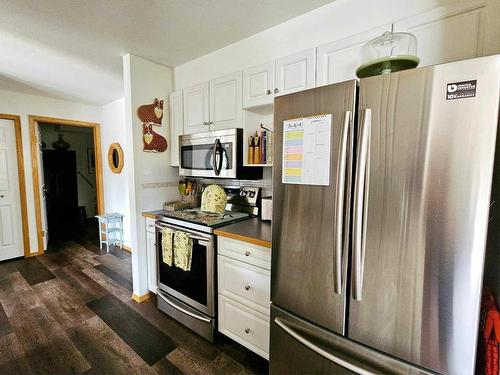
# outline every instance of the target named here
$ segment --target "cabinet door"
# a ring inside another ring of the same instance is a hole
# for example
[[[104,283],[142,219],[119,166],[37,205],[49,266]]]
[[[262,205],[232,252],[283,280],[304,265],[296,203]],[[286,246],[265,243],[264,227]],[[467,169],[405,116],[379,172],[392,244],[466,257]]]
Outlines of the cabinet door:
[[[210,130],[217,130],[241,127],[242,121],[242,71],[221,77],[210,81]]]
[[[171,166],[179,166],[179,136],[183,134],[183,99],[181,91],[177,91],[169,94],[170,126],[170,154]]]
[[[362,61],[361,52],[362,46],[369,40],[381,35],[385,32],[391,30],[391,24],[387,24],[344,39],[326,44],[317,48],[317,86],[325,85],[344,81],[356,78],[356,68],[367,61]]]
[[[151,291],[156,293],[157,289],[157,260],[155,238],[155,233],[146,232],[146,245],[147,253],[148,275],[148,289]]]
[[[247,69],[243,71],[243,108],[249,108],[273,104],[273,100],[274,96],[273,92],[275,88],[275,63],[273,61]]]
[[[481,56],[483,52],[484,16],[485,5],[476,1],[464,1],[438,8],[433,10],[395,23],[394,30],[408,32],[414,34],[417,39],[417,54],[420,59],[420,66],[425,66],[472,58]]]
[[[209,86],[208,81],[204,83],[186,88],[183,91],[184,117],[184,133],[189,134],[201,132],[209,130],[208,124],[209,118]]]
[[[316,52],[315,47],[307,50],[276,60],[276,78],[277,90],[275,90],[275,95],[283,95],[315,87],[316,57]]]

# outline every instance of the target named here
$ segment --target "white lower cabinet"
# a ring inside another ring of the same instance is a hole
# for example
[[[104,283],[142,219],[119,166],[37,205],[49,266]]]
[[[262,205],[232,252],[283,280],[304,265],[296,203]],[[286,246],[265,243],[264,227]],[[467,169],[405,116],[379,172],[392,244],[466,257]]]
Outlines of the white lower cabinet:
[[[270,310],[270,249],[245,242],[226,238],[218,237],[218,328],[220,332],[267,359],[269,350]]]
[[[269,316],[260,313],[244,305],[234,301],[222,295],[218,295],[219,313],[219,331],[229,337],[258,354],[267,359],[269,356],[269,335],[270,325]]]
[[[150,218],[146,218],[146,248],[147,252],[148,284],[148,289],[156,294],[157,291],[157,264],[156,241],[155,227],[154,225],[155,219]]]

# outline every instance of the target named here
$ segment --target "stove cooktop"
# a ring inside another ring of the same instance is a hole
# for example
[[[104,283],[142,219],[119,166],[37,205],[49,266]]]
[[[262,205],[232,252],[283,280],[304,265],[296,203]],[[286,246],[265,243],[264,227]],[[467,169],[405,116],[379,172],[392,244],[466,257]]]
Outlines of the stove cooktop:
[[[163,213],[162,216],[166,218],[170,218],[193,223],[213,228],[219,227],[225,225],[248,218],[250,215],[246,213],[239,212],[227,211],[223,214],[211,213],[201,211],[199,207],[194,209],[188,209],[177,211],[171,211]]]

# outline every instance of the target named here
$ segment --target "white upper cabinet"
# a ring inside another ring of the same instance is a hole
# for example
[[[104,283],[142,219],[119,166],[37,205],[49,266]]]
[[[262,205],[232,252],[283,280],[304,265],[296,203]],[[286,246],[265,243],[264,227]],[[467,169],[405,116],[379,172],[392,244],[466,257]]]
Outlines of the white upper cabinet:
[[[387,24],[377,28],[369,30],[359,34],[340,40],[320,46],[317,50],[317,86],[331,84],[356,78],[356,69],[367,61],[362,61],[361,54],[361,48],[369,40],[381,35],[387,31],[391,31],[391,24]]]
[[[272,61],[267,63],[247,69],[243,71],[243,107],[247,108],[263,106],[273,104],[275,84],[275,62]]]
[[[417,39],[417,54],[420,59],[420,66],[426,66],[482,56],[483,51],[484,23],[484,15],[485,5],[476,1],[462,1],[451,5],[438,8],[428,12],[399,21],[394,24],[394,31],[402,31],[409,32],[415,35]]]
[[[169,94],[169,108],[170,130],[170,154],[171,166],[179,166],[179,136],[183,134],[183,98],[182,91],[177,91]]]
[[[295,92],[315,87],[316,59],[316,48],[312,48],[295,54],[276,60],[276,82],[277,88],[274,93],[278,96]]]
[[[201,84],[189,87],[183,90],[184,114],[184,134],[189,134],[208,131],[209,113],[209,83],[206,82]]]
[[[210,130],[217,130],[241,127],[242,125],[242,71],[214,79],[210,81],[210,114],[209,119]]]

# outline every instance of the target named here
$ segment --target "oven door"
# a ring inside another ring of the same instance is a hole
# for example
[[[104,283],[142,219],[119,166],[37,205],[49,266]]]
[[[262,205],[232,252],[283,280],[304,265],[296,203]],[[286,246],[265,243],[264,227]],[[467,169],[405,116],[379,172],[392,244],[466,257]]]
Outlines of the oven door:
[[[225,131],[220,131],[190,135],[184,135],[180,137],[179,174],[183,176],[214,177],[223,178],[237,178],[237,134],[234,129]]]
[[[156,247],[158,258],[158,288],[203,313],[211,317],[215,317],[215,299],[214,294],[215,290],[214,251],[214,236],[209,234],[200,233],[173,225],[164,223],[160,221],[156,221],[155,225],[156,229]],[[191,271],[184,271],[174,265],[170,266],[163,262],[162,257],[162,230],[166,227],[176,231],[187,232],[193,241]]]

